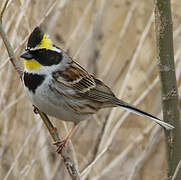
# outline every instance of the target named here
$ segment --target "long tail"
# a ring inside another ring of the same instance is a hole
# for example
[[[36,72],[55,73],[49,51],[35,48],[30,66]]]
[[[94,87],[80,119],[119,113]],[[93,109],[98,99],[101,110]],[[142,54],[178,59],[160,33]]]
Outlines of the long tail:
[[[154,121],[158,124],[164,128],[168,130],[170,130],[174,128],[175,127],[163,121],[149,113],[143,111],[139,109],[134,106],[127,103],[118,99],[116,100],[116,104],[129,111],[134,113],[148,118]]]

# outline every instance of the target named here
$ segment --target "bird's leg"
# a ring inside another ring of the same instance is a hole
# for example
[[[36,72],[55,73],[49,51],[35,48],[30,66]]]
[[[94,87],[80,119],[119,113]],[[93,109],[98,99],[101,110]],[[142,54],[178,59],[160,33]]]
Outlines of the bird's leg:
[[[63,148],[63,146],[64,148],[67,142],[71,136],[71,135],[73,132],[76,126],[76,124],[75,122],[72,128],[71,128],[64,140],[54,142],[54,143],[52,144],[57,146],[57,152],[60,153]]]
[[[35,114],[38,114],[38,110],[36,106],[34,104],[33,107],[34,109],[33,110]]]

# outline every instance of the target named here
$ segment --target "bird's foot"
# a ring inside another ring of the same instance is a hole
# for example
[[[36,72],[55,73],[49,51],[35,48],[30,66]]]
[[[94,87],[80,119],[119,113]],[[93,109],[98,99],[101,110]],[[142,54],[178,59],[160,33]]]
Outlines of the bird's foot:
[[[34,104],[33,107],[34,109],[33,110],[35,114],[38,114],[38,110],[36,106]]]
[[[65,139],[61,141],[57,141],[52,144],[57,146],[57,150],[56,151],[57,153],[61,153],[62,150],[65,146],[67,142],[67,140]]]

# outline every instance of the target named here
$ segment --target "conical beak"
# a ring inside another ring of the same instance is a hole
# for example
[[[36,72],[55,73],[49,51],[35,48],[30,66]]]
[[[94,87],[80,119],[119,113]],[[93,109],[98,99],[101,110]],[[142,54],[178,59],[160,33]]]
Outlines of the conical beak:
[[[33,57],[31,53],[27,50],[25,50],[20,56],[21,58],[28,59],[32,59]]]

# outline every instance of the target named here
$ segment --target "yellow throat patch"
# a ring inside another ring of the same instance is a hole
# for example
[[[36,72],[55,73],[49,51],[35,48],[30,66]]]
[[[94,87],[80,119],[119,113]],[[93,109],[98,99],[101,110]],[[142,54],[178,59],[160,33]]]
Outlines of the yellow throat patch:
[[[42,65],[38,62],[37,61],[32,59],[33,60],[24,60],[24,64],[25,68],[31,70],[36,69],[40,69]]]

